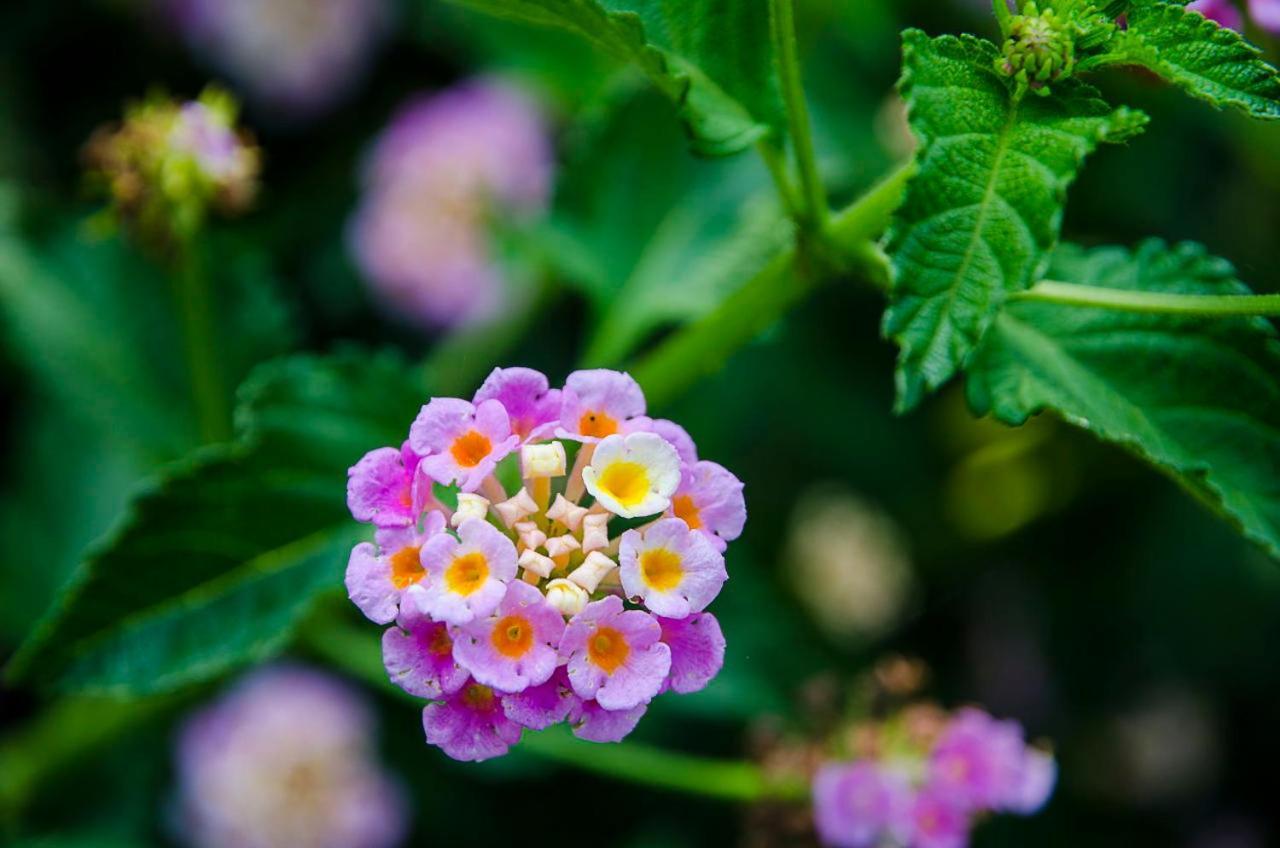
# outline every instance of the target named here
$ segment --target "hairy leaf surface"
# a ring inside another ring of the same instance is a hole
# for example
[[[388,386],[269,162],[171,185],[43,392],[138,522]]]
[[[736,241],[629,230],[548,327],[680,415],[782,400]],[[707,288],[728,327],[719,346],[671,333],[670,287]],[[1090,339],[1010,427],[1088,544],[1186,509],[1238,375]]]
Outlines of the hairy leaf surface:
[[[51,684],[62,690],[122,693],[158,692],[199,681],[277,650],[318,591],[339,587],[345,558],[359,531],[345,509],[346,469],[370,448],[401,443],[407,425],[424,398],[403,367],[389,359],[347,354],[330,359],[294,358],[263,366],[243,389],[240,413],[241,441],[205,451],[173,467],[137,498],[122,525],[82,566],[54,606],[14,658],[8,672],[13,678]]]
[[[973,37],[930,37],[915,29],[904,35],[904,74],[899,88],[909,107],[911,127],[919,141],[918,170],[892,228],[889,250],[893,258],[896,278],[884,329],[901,347],[897,378],[899,410],[907,410],[957,372],[989,326],[1006,295],[1027,288],[1043,270],[1059,232],[1066,191],[1086,157],[1100,142],[1125,140],[1141,129],[1146,117],[1125,109],[1112,110],[1091,88],[1074,82],[1055,86],[1054,95],[1013,100],[1006,82],[994,71],[995,45]]]
[[[1219,107],[1233,107],[1261,119],[1280,119],[1280,74],[1262,58],[1262,52],[1234,30],[1211,21],[1198,13],[1186,11],[1181,4],[1160,0],[1143,0],[1131,4],[1127,13],[1128,29],[1117,37],[1112,51],[1127,62],[1145,67],[1191,95]]]
[[[1016,426],[1042,410],[1051,410],[1105,440],[1120,444],[1162,469],[1231,518],[1252,539],[1280,557],[1280,344],[1272,327],[1261,319],[1179,318],[1026,301],[1009,303],[971,361],[967,390],[974,410]],[[1121,248],[1083,249],[1064,245],[1054,257],[1051,276],[1067,282],[1131,290],[1193,294],[1248,294],[1227,262],[1207,255],[1198,245],[1170,246],[1151,240],[1132,253]]]
[[[768,14],[764,3],[751,0],[685,0],[677,4],[663,0],[454,0],[454,2],[505,18],[570,29],[610,53],[635,64],[677,107],[697,153],[710,156],[734,154],[782,127],[780,100],[774,82]]]

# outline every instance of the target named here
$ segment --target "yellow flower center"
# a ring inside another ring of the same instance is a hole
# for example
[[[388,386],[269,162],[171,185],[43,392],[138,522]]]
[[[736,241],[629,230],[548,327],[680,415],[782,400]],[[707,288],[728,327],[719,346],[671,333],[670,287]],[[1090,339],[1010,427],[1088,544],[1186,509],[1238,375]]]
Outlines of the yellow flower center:
[[[588,641],[588,659],[611,676],[625,662],[629,655],[630,648],[623,634],[614,628],[608,627],[601,627]]]
[[[445,581],[449,591],[459,595],[467,596],[478,590],[485,582],[489,575],[489,569],[486,558],[480,552],[473,552],[455,558],[446,569],[445,576]]]
[[[518,659],[528,653],[533,645],[533,628],[528,619],[522,616],[511,615],[505,617],[499,621],[492,632],[491,641],[495,649],[502,655],[510,659]]]
[[[671,550],[664,548],[655,548],[643,552],[640,556],[640,565],[643,578],[648,586],[660,592],[669,591],[679,585],[684,574],[681,557]]]
[[[691,530],[696,530],[702,527],[699,509],[690,495],[679,495],[672,499],[672,507],[675,517],[683,519]]]
[[[579,431],[582,435],[600,438],[618,433],[618,423],[614,418],[601,411],[588,410],[580,417],[579,426]]]
[[[450,452],[457,464],[464,468],[473,468],[489,456],[492,450],[492,444],[488,437],[473,429],[454,440],[450,448]]]
[[[397,590],[403,590],[422,579],[425,573],[420,561],[420,546],[405,546],[390,556],[391,576],[391,581]]]
[[[647,469],[639,463],[627,461],[618,461],[609,465],[598,478],[598,486],[625,507],[632,507],[642,502],[650,491],[650,482]]]

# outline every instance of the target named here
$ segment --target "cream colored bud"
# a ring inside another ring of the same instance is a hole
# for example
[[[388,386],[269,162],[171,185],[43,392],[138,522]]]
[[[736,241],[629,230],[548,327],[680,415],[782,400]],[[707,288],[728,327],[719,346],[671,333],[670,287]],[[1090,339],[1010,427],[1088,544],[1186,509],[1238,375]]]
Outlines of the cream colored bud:
[[[522,488],[516,495],[503,502],[495,504],[494,508],[499,514],[510,528],[528,516],[537,512],[538,506],[526,489]]]
[[[486,519],[490,505],[490,501],[484,497],[476,494],[462,493],[458,495],[457,507],[451,519],[451,525],[455,528],[459,527],[464,521],[475,518],[482,520]]]
[[[527,571],[532,572],[542,578],[548,577],[556,566],[552,559],[527,548],[520,556],[518,562],[520,566]]]
[[[560,536],[546,539],[545,545],[548,555],[554,558],[566,555],[580,547],[578,540],[572,536],[568,535]]]
[[[607,513],[592,513],[583,518],[583,533],[582,550],[588,553],[608,548],[610,542],[609,537],[608,525],[611,515]]]
[[[577,505],[561,494],[557,494],[555,501],[547,511],[547,517],[552,520],[560,522],[572,532],[576,532],[587,514],[589,509]]]
[[[581,566],[568,575],[568,579],[581,587],[589,593],[595,591],[606,576],[618,566],[614,561],[600,552],[596,551],[589,554]]]
[[[528,549],[536,549],[542,546],[547,540],[547,536],[538,528],[537,524],[531,521],[516,522],[513,528],[517,533],[521,544]]]
[[[526,479],[558,477],[566,473],[567,464],[565,448],[561,442],[554,441],[545,444],[527,445],[522,448],[521,459],[523,474]]]
[[[589,593],[577,584],[563,578],[558,578],[549,582],[545,588],[546,597],[549,604],[561,612],[567,619],[579,614],[589,601]]]

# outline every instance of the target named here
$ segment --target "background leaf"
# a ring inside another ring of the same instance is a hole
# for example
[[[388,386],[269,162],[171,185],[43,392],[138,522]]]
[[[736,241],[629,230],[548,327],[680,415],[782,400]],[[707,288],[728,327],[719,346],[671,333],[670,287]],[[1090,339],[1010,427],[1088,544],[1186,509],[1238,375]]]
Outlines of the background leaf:
[[[1141,65],[1177,86],[1190,95],[1219,107],[1234,107],[1256,118],[1280,120],[1280,79],[1275,68],[1263,59],[1263,53],[1236,31],[1209,20],[1199,13],[1186,11],[1182,5],[1161,0],[1142,0],[1131,4],[1127,14],[1128,28],[1117,35],[1112,51],[1129,63]]]
[[[240,415],[241,442],[204,451],[172,468],[136,500],[122,527],[81,567],[58,602],[16,654],[8,672],[14,679],[34,679],[64,690],[122,693],[158,692],[198,681],[278,650],[316,593],[339,586],[346,554],[360,531],[345,508],[345,472],[364,452],[377,446],[399,443],[423,399],[421,389],[397,361],[351,353],[325,360],[303,357],[265,365],[245,387]]]
[[[1052,95],[1013,102],[1006,81],[992,68],[997,51],[992,43],[969,36],[930,38],[918,29],[904,34],[904,71],[900,89],[908,105],[911,126],[921,145],[917,154],[919,168],[891,230],[889,246],[896,277],[884,329],[901,347],[897,378],[899,410],[909,409],[956,373],[985,332],[1007,294],[1028,288],[1042,271],[1059,232],[1068,187],[1086,157],[1100,142],[1125,140],[1141,129],[1146,118],[1123,108],[1112,111],[1093,89],[1079,84],[1056,85]]]
[[[1105,440],[1122,445],[1156,465],[1239,524],[1245,534],[1280,558],[1280,493],[1275,476],[1280,466],[1280,345],[1272,327],[1262,320],[1183,319],[1029,302],[1010,303],[973,358],[968,379],[969,400],[978,414],[992,413],[1007,424],[1019,425],[1041,410],[1052,410]],[[1248,293],[1229,264],[1188,243],[1171,248],[1151,240],[1132,253],[1115,247],[1088,251],[1066,245],[1056,254],[1050,272],[1057,280],[1129,290],[1209,294]]]
[[[782,111],[774,79],[768,17],[763,4],[749,0],[687,0],[678,4],[656,0],[453,0],[464,5],[505,18],[570,29],[611,54],[634,63],[660,91],[676,104],[696,153],[714,157],[736,153],[769,134],[780,132]]]

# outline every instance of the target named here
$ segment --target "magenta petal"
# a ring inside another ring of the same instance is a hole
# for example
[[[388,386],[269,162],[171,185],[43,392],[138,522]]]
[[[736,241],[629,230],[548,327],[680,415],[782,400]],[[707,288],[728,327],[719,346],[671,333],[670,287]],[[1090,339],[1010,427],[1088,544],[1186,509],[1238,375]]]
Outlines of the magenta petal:
[[[445,701],[428,705],[423,712],[423,725],[428,743],[440,747],[447,755],[456,760],[477,762],[503,755],[520,739],[522,728],[506,716],[501,707],[500,699],[485,687],[475,683],[468,683]]]
[[[519,693],[506,696],[503,700],[503,708],[508,718],[529,729],[542,730],[564,721],[581,701],[573,693],[564,667],[560,667],[550,679],[539,685],[530,687]]]
[[[647,703],[629,709],[612,711],[604,709],[596,701],[578,701],[569,716],[575,736],[584,740],[599,743],[613,743],[621,741],[634,730],[647,710]]]
[[[457,665],[452,656],[452,642],[443,623],[433,622],[416,610],[407,606],[399,613],[398,626],[390,628],[384,633],[382,643],[384,665],[391,681],[410,694],[423,698],[434,699],[457,692],[468,679],[467,673]]]
[[[684,694],[700,691],[717,675],[723,666],[726,644],[720,625],[713,615],[703,612],[681,619],[658,618],[662,631],[662,640],[671,648],[671,667],[668,684],[672,690]]]
[[[413,469],[405,469],[401,450],[385,446],[370,452],[348,471],[347,501],[351,513],[356,520],[383,527],[410,526],[414,521],[412,483]]]

